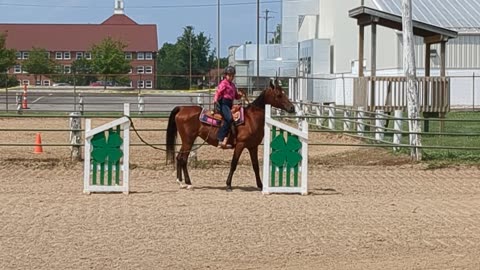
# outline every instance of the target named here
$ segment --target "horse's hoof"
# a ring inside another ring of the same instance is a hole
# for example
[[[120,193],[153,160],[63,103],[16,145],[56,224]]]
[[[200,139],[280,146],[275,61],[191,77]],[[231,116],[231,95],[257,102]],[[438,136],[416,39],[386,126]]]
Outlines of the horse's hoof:
[[[193,190],[193,185],[187,185],[186,188],[188,190]]]
[[[228,192],[232,192],[232,188],[231,187],[227,187],[226,191]]]

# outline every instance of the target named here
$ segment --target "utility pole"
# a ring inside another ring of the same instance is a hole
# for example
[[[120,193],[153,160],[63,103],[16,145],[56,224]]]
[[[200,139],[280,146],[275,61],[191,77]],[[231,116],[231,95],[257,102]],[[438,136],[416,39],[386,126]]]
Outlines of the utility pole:
[[[220,0],[218,0],[217,3],[217,84],[219,84],[221,78],[220,77]]]
[[[271,33],[268,30],[268,20],[275,17],[271,16],[269,16],[269,13],[274,13],[274,12],[267,9],[264,12],[265,14],[266,15],[259,18],[264,18],[265,20],[265,44],[268,44],[268,33]]]
[[[192,88],[192,44],[191,37],[192,33],[190,33],[189,38],[189,90],[193,89]]]
[[[260,22],[259,24],[260,14],[260,0],[257,0],[256,11],[256,45],[257,49],[256,56],[256,87],[258,91],[259,85],[259,80],[260,74],[259,70],[260,66],[259,61],[260,47],[259,42],[260,44],[260,33],[259,29]]]

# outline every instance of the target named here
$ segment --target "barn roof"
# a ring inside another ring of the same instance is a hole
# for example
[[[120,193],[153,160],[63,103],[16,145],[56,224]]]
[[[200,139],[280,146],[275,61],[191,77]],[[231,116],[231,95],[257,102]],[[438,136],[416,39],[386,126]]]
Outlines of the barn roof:
[[[393,29],[402,30],[402,16],[378,10],[363,6],[360,7],[356,8],[349,11],[349,17],[357,19],[358,25],[369,25],[373,23],[387,27]],[[457,32],[441,27],[418,21],[414,20],[413,23],[413,33],[416,35],[421,36],[425,38],[439,37],[441,39],[435,42],[440,42],[440,40],[455,38],[457,37]]]
[[[480,33],[480,1],[476,0],[459,0],[451,1],[429,0],[412,0],[413,19],[419,21],[438,26],[454,30],[461,33]],[[391,13],[401,15],[401,1],[383,0],[372,0],[376,7],[376,8],[382,11]]]

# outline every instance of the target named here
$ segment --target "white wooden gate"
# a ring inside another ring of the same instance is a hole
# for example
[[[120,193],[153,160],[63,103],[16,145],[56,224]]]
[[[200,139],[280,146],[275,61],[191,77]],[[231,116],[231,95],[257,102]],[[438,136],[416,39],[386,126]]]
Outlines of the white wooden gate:
[[[263,160],[263,194],[278,193],[299,193],[303,195],[308,194],[307,180],[308,178],[308,122],[304,119],[300,122],[301,130],[297,129],[275,120],[271,118],[271,106],[266,104],[265,113],[264,157]]]
[[[84,173],[84,193],[90,194],[92,192],[122,192],[127,195],[129,191],[129,142],[130,122],[129,118],[125,116],[91,130],[91,119],[86,119],[85,142]],[[130,110],[129,104],[124,104],[124,115],[129,116]],[[123,129],[123,139],[121,135]]]

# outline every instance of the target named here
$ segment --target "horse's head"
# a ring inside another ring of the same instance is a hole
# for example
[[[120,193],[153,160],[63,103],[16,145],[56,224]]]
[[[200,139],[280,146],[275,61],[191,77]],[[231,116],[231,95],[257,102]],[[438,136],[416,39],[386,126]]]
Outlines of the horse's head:
[[[269,88],[265,90],[265,103],[277,108],[287,111],[289,113],[293,113],[295,112],[295,108],[283,90],[280,84],[278,79],[273,80],[275,81],[270,81],[270,84]]]

